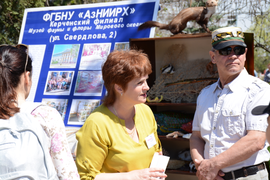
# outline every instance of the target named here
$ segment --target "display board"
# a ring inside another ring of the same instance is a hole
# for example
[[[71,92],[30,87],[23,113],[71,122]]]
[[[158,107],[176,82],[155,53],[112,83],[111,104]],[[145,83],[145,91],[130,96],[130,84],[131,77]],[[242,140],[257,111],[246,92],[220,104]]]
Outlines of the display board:
[[[139,0],[135,1],[120,1],[116,2],[54,7],[26,9],[24,15],[19,42],[29,46],[29,53],[33,60],[33,65],[32,88],[26,101],[42,102],[57,109],[61,115],[66,126],[73,126],[78,127],[82,126],[86,119],[95,108],[99,106],[106,92],[102,78],[101,68],[107,57],[110,52],[116,49],[129,49],[129,38],[148,38],[154,36],[154,29],[148,29],[140,31],[137,30],[138,26],[148,20],[156,20],[159,4],[159,0]]]

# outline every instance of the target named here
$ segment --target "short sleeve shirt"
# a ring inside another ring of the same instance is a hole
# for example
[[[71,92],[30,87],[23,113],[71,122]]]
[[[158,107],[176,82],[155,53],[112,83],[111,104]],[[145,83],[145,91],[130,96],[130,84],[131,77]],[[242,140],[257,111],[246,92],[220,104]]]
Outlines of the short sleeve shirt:
[[[250,114],[253,108],[259,105],[268,105],[270,101],[270,86],[261,80],[248,74],[245,68],[239,75],[238,77],[228,84],[225,85],[223,89],[219,86],[219,81],[203,89],[197,100],[197,106],[193,123],[193,131],[200,131],[201,135],[205,142],[204,154],[204,158],[209,159],[215,157],[228,149],[240,139],[246,135],[248,130],[256,130],[265,132],[267,128],[267,114],[257,116]],[[228,172],[234,170],[247,166],[258,164],[264,161],[268,161],[270,157],[267,149],[268,143],[266,142],[265,147],[261,150],[254,154],[248,159],[223,169],[224,172]]]

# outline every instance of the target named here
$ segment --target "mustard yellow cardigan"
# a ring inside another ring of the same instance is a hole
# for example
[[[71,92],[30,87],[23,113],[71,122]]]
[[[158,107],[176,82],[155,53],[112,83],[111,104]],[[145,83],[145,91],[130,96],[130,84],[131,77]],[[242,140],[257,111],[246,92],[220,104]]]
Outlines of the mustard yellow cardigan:
[[[137,143],[126,133],[124,124],[126,124],[124,120],[120,119],[112,113],[106,106],[102,105],[97,108],[87,119],[82,128],[75,134],[78,141],[76,163],[80,176],[82,180],[93,180],[98,173],[110,173],[127,172],[140,169],[148,168],[151,162],[154,153],[162,151],[161,144],[158,138],[157,131],[157,125],[151,110],[146,104],[139,104],[135,106],[136,112],[134,119],[136,128],[139,136],[139,143]],[[157,143],[152,148],[148,149],[145,139],[148,136],[153,133]],[[121,124],[118,122],[121,121]]]

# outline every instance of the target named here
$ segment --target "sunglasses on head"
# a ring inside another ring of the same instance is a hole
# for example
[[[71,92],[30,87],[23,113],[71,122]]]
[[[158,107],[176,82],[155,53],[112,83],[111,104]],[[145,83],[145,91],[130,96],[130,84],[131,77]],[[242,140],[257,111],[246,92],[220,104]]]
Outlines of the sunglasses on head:
[[[13,45],[2,44],[1,46],[0,44],[0,47],[3,47],[8,46],[6,47],[10,46],[14,47],[18,49],[23,50],[26,52],[27,58],[26,56],[26,61],[25,65],[24,72],[26,72],[26,68],[28,63],[28,45],[23,44]]]
[[[225,56],[229,55],[229,53],[230,55],[233,49],[234,54],[237,55],[241,55],[245,53],[245,47],[239,46],[235,46],[237,47],[232,48],[229,46],[227,47],[226,47],[222,49],[218,50],[219,54]]]

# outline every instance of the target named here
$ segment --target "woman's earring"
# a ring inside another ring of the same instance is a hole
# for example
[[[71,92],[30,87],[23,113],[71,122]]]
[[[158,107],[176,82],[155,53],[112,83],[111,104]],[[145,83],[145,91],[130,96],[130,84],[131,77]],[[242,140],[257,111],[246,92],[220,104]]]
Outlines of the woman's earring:
[[[121,97],[123,95],[122,91],[121,93]]]

